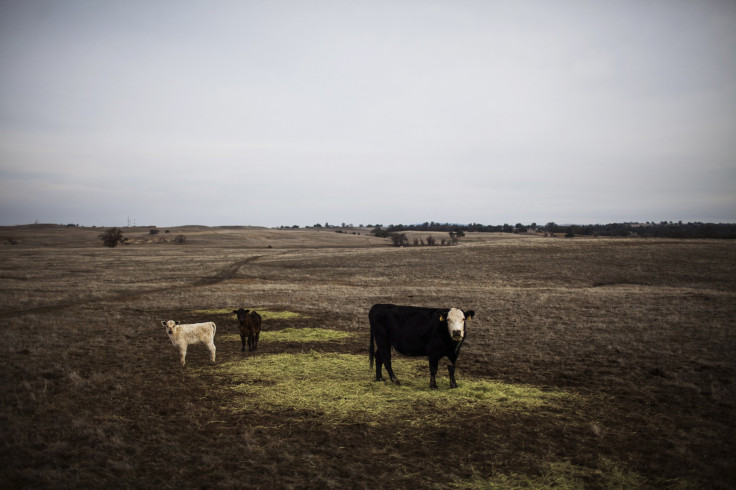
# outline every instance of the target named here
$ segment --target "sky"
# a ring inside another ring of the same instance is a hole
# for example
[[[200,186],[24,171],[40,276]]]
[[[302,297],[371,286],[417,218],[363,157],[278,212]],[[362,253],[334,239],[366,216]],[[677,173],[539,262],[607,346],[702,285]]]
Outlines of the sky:
[[[310,226],[314,224],[508,223],[605,223],[629,221],[736,222],[736,2],[675,0],[421,0],[207,1],[189,0],[0,0],[0,224],[53,223],[92,226],[154,226],[203,225]]]

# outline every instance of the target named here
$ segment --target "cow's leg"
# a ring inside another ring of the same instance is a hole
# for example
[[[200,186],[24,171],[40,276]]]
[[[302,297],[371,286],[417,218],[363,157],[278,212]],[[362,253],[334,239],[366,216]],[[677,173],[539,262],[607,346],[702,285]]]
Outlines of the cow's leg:
[[[438,369],[439,359],[429,358],[430,376],[430,389],[438,389],[436,381],[436,376]]]
[[[260,332],[259,332],[255,334],[254,339],[254,350],[257,350],[258,340],[259,342],[259,336]]]
[[[384,381],[383,377],[382,376],[382,362],[378,360],[379,358],[380,357],[376,356],[376,375],[375,379],[377,382],[380,381]]]
[[[241,339],[241,352],[245,352],[245,335],[241,333],[240,335]]]
[[[457,388],[458,386],[455,379],[455,365],[454,363],[452,364],[448,364],[448,372],[450,380],[450,388]]]
[[[249,350],[251,353],[254,349],[254,335],[252,332],[248,334],[248,344]]]
[[[376,376],[375,381],[383,381],[382,372],[383,359],[383,355],[380,348],[375,351]]]
[[[400,385],[400,382],[395,375],[392,369],[391,360],[390,347],[386,350],[386,354],[383,360],[387,372],[390,378],[391,382],[397,385]]]
[[[382,367],[384,365],[392,383],[400,384],[398,380],[395,376],[391,367],[391,348],[389,344],[388,346],[378,346],[375,354],[376,366],[376,381],[383,381],[382,371]]]

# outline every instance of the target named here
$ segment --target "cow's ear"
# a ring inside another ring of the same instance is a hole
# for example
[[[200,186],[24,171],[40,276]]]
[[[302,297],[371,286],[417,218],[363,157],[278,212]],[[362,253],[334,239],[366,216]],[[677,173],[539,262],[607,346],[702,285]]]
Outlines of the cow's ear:
[[[165,327],[166,327],[166,323],[165,321],[161,321],[161,325]]]
[[[471,320],[474,316],[474,311],[472,310],[470,310],[464,313],[465,315],[466,320]]]
[[[235,314],[239,313],[238,312],[238,310],[233,310],[232,312]]]
[[[175,323],[177,326],[181,324],[181,322],[180,321],[176,321],[176,323]]]

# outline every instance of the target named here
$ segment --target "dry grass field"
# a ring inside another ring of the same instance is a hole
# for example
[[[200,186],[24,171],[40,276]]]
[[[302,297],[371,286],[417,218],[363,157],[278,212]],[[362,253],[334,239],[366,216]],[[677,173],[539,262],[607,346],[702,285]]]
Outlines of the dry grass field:
[[[186,244],[154,243],[146,228],[123,230],[137,244],[105,249],[97,238],[102,229],[31,226],[0,228],[0,485],[4,488],[243,488],[736,488],[736,242],[728,241],[551,238],[471,233],[456,247],[388,247],[389,240],[331,231],[185,227],[156,237],[186,235]],[[458,363],[458,389],[449,391],[446,370],[440,367],[438,391],[428,390],[427,360],[398,357],[393,364],[402,386],[374,382],[368,363],[368,309],[375,302],[469,308],[476,312]],[[184,322],[216,321],[217,363],[210,366],[204,345],[190,347],[184,369],[159,322],[170,318]],[[233,308],[254,308],[264,316],[259,351],[242,353]]]

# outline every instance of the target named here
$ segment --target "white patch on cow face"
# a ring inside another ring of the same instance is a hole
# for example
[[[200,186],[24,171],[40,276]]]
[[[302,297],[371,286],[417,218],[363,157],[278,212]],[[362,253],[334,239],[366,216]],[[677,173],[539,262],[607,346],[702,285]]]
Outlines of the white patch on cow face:
[[[168,320],[165,325],[167,333],[169,336],[173,335],[174,331],[177,326],[176,322],[172,320]]]
[[[451,308],[447,315],[448,331],[452,340],[457,341],[464,339],[465,335],[465,316],[463,312],[456,308]]]

